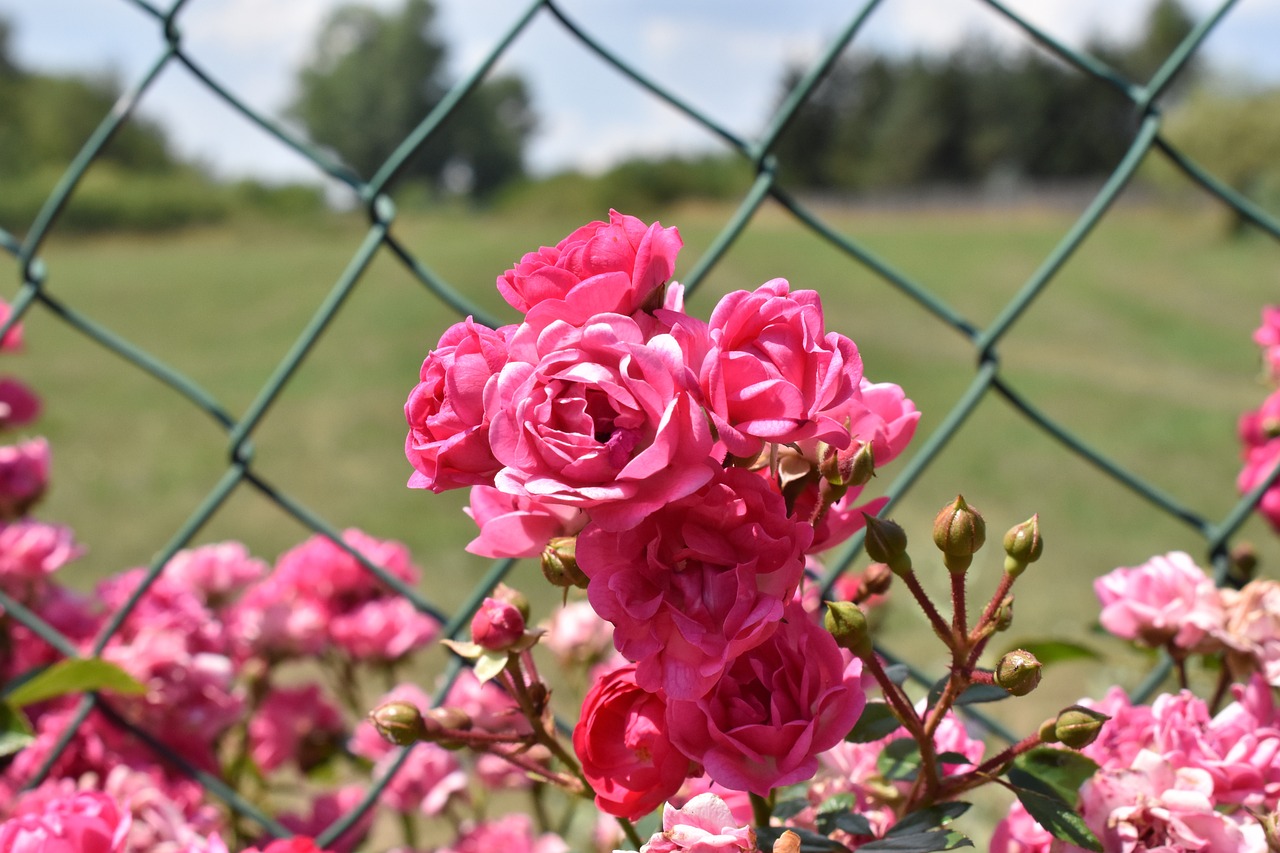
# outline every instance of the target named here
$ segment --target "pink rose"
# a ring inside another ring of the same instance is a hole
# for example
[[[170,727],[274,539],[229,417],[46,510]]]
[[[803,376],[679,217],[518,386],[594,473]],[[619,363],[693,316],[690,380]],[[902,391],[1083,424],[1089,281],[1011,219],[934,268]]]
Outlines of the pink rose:
[[[0,522],[0,587],[25,600],[27,592],[42,585],[48,576],[82,554],[82,549],[75,541],[70,528],[24,519],[8,522]]]
[[[35,420],[41,409],[41,403],[39,397],[23,383],[18,380],[7,377],[0,377],[0,428],[13,428],[25,425]]]
[[[406,598],[394,594],[361,603],[348,611],[331,616],[328,627],[331,641],[338,650],[356,661],[383,662],[396,661],[431,644],[439,634],[440,624],[435,618],[420,611]]]
[[[552,833],[546,833],[535,837],[532,821],[526,814],[510,814],[498,819],[480,822],[464,831],[452,846],[438,849],[438,853],[529,853],[569,853],[569,847],[560,837]]]
[[[705,793],[694,797],[681,809],[665,804],[663,811],[662,830],[654,834],[646,844],[641,847],[640,853],[678,853],[685,850],[694,853],[757,853],[755,830],[748,824],[743,826],[734,817],[728,805],[714,793]]]
[[[825,333],[821,304],[816,291],[791,291],[787,280],[773,279],[752,292],[738,291],[726,295],[714,308],[709,321],[710,351],[701,366],[699,379],[707,409],[728,452],[738,457],[754,457],[766,442],[785,443],[817,438],[839,448],[850,443],[844,423],[835,416],[858,391],[862,372],[861,358],[854,343],[843,335]]]
[[[48,442],[43,438],[36,438],[19,444],[0,447],[0,519],[11,520],[24,515],[43,495],[48,483],[50,454]]]
[[[1189,555],[1182,552],[1151,558],[1146,564],[1132,568],[1118,568],[1094,581],[1094,589],[1102,605],[1100,620],[1104,628],[1116,636],[1156,647],[1169,643],[1188,651],[1213,643],[1222,630],[1224,617],[1217,589],[1211,580]]]
[[[573,745],[584,774],[596,792],[596,805],[613,816],[634,820],[646,815],[678,791],[691,769],[689,758],[671,743],[666,718],[667,704],[660,695],[643,690],[635,683],[635,666],[628,665],[608,673],[593,685],[584,700],[579,720],[573,732]]]
[[[1244,466],[1237,478],[1237,491],[1243,495],[1250,492],[1269,478],[1280,460],[1280,438],[1255,447],[1246,449]],[[1258,511],[1274,530],[1280,531],[1280,484],[1274,484],[1264,491],[1257,506]]]
[[[267,563],[251,556],[243,543],[229,541],[177,552],[165,566],[163,576],[178,586],[197,593],[203,602],[222,603],[267,573]]]
[[[1240,591],[1225,589],[1220,593],[1226,615],[1225,624],[1225,639],[1229,647],[1228,656],[1233,672],[1242,675],[1257,669],[1271,686],[1280,688],[1280,582],[1260,579],[1249,582]]]
[[[516,266],[497,279],[497,288],[505,300],[517,310],[531,314],[530,321],[540,326],[557,319],[575,324],[594,314],[611,313],[630,315],[648,304],[655,292],[670,278],[682,241],[676,228],[663,228],[656,222],[648,226],[636,218],[610,211],[610,223],[592,222],[577,229],[554,247],[545,247],[524,256]]]
[[[296,836],[286,839],[278,839],[270,842],[261,848],[256,847],[248,848],[242,853],[326,853],[328,852],[318,847],[313,838],[302,836]]]
[[[314,837],[320,835],[337,821],[354,811],[365,795],[365,786],[358,784],[346,784],[334,790],[318,794],[311,799],[309,812],[280,814],[279,820],[287,829],[297,834],[291,842],[306,845]],[[326,850],[336,853],[351,853],[358,848],[370,832],[376,813],[374,809],[368,809],[346,830],[327,844]],[[307,853],[315,849],[304,847],[297,853]],[[290,843],[279,841],[275,844]]]
[[[997,824],[990,843],[990,853],[1050,853],[1055,837],[1031,817],[1019,801],[1015,800],[1010,809],[1008,815]]]
[[[314,683],[295,688],[272,687],[247,723],[251,754],[256,764],[266,773],[289,763],[297,765],[304,773],[319,765],[333,754],[345,733],[345,725],[341,713]]]
[[[706,419],[689,388],[681,351],[670,336],[661,335],[648,339],[634,319],[607,314],[594,317],[581,329],[556,321],[537,337],[538,363],[509,362],[486,392],[485,409],[493,416],[489,435],[495,457],[505,466],[496,476],[494,485],[503,492],[585,510],[596,524],[611,530],[626,529],[663,505],[692,493],[710,479],[716,467],[711,459],[712,440]]]
[[[467,545],[465,550],[476,555],[493,558],[524,557],[537,557],[553,538],[576,535],[586,523],[586,516],[582,511],[573,507],[547,503],[522,495],[507,494],[491,486],[473,486],[470,492],[469,508],[463,510],[480,526],[480,534]]]
[[[1102,700],[1084,700],[1081,704],[1111,717],[1102,727],[1097,740],[1079,751],[1105,769],[1128,767],[1139,752],[1152,746],[1154,733],[1154,718],[1151,706],[1143,704],[1133,705],[1125,691],[1117,686],[1112,686]]]
[[[525,620],[520,611],[510,603],[486,597],[472,619],[470,627],[473,642],[485,649],[495,651],[509,650],[523,636],[525,629]]]
[[[899,456],[913,437],[921,414],[899,385],[892,383],[871,383],[863,377],[860,382],[858,397],[848,406],[847,415],[850,420],[848,431],[854,440],[848,449],[841,451],[841,456],[852,453],[865,444],[872,443],[874,460],[877,468],[886,465]]]
[[[1263,362],[1269,376],[1274,379],[1280,377],[1280,307],[1274,306],[1267,306],[1262,309],[1262,325],[1254,332],[1253,339],[1263,350]]]
[[[124,852],[131,821],[130,813],[106,794],[86,791],[50,800],[42,804],[38,811],[20,812],[0,825],[0,849],[9,853],[120,853]]]
[[[672,700],[666,716],[673,743],[701,765],[712,779],[729,788],[767,796],[770,789],[812,778],[818,767],[818,755],[841,741],[858,719],[865,704],[859,659],[847,660],[830,634],[807,617],[800,605],[791,602],[778,629],[765,642],[735,659],[708,694],[696,700]]]
[[[615,625],[614,644],[627,658],[638,662],[635,681],[647,691],[664,690],[669,699],[697,699],[708,691],[735,658],[763,642],[774,631],[800,581],[804,566],[803,553],[813,529],[787,517],[783,498],[767,480],[741,468],[722,469],[713,481],[690,496],[662,507],[632,528],[614,532],[590,524],[579,536],[577,550],[578,565],[589,578],[588,598],[598,614]]]
[[[568,603],[554,612],[540,644],[552,652],[562,667],[598,661],[614,649],[613,640],[613,625],[601,618],[587,600]]]
[[[1271,393],[1258,409],[1249,411],[1240,416],[1238,423],[1238,435],[1246,450],[1261,446],[1280,435],[1280,390]]]
[[[409,426],[404,452],[415,470],[408,483],[411,488],[425,488],[437,492],[469,485],[490,483],[500,466],[489,449],[488,422],[483,403],[485,387],[507,362],[509,333],[514,327],[492,330],[468,318],[445,331],[437,346],[425,359],[420,370],[420,382],[411,392],[405,406],[405,416]]]
[[[22,322],[15,322],[0,340],[0,351],[12,352],[20,350],[23,345],[23,326]],[[12,307],[6,302],[0,299],[0,324],[8,321],[12,315]]]

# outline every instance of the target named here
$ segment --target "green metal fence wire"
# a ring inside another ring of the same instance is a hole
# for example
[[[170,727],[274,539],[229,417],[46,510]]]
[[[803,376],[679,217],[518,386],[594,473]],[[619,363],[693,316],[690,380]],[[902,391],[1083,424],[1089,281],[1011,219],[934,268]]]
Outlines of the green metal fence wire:
[[[30,311],[45,311],[160,382],[214,421],[228,438],[225,474],[154,557],[141,584],[105,627],[91,651],[100,652],[175,553],[185,548],[238,490],[255,490],[308,528],[327,536],[420,610],[442,620],[445,636],[458,637],[485,594],[510,573],[515,561],[497,561],[452,615],[345,544],[336,526],[269,481],[257,470],[253,436],[378,255],[391,255],[450,310],[497,325],[390,232],[397,215],[389,192],[402,168],[535,21],[550,19],[608,66],[698,124],[753,167],[756,177],[728,220],[683,281],[691,295],[728,254],[765,201],[773,201],[836,250],[915,302],[971,345],[975,368],[970,384],[887,490],[891,509],[936,460],[980,403],[994,395],[1078,457],[1198,534],[1222,584],[1230,565],[1229,546],[1263,492],[1280,476],[1279,470],[1219,519],[1203,517],[1117,461],[1101,453],[1031,403],[1003,372],[998,346],[1084,244],[1148,154],[1159,154],[1207,193],[1272,238],[1280,238],[1280,221],[1192,160],[1163,135],[1160,101],[1168,86],[1236,2],[1229,0],[1203,18],[1146,83],[1130,80],[1098,58],[1068,47],[995,0],[980,0],[1021,30],[1029,40],[1131,102],[1138,125],[1125,156],[1073,225],[993,320],[984,327],[835,227],[780,184],[772,150],[780,135],[884,0],[863,3],[784,98],[758,138],[742,138],[623,59],[582,28],[552,0],[534,0],[496,40],[492,49],[431,111],[372,176],[363,177],[255,109],[223,85],[186,51],[179,23],[189,2],[177,0],[168,9],[146,0],[123,0],[152,18],[164,46],[84,144],[21,239],[0,229],[0,245],[16,262],[20,282],[4,332]],[[369,217],[368,231],[337,281],[252,402],[238,415],[190,377],[59,299],[47,285],[48,270],[40,254],[85,174],[112,137],[132,116],[163,70],[179,67],[264,131],[309,160],[319,172],[355,190]],[[151,746],[237,812],[259,823],[267,833],[286,837],[288,831],[217,778],[191,766],[152,736],[116,714],[105,697],[86,695],[33,785],[46,775],[80,723],[95,707]],[[74,644],[2,591],[0,607],[69,658],[78,655]],[[370,808],[407,755],[407,750],[357,805],[318,837],[322,846],[343,833]],[[862,543],[855,540],[822,580],[824,593],[853,562]],[[1170,672],[1166,659],[1134,693],[1136,699],[1147,699]],[[453,661],[440,697],[461,666]],[[928,674],[911,669],[915,678],[928,683]],[[983,720],[993,732],[1003,732],[995,721]]]

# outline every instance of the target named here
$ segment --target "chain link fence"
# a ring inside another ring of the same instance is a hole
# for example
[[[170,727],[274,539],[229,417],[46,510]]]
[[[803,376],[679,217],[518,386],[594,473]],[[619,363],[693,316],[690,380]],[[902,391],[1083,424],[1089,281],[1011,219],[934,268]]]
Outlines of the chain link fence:
[[[731,255],[753,219],[766,203],[779,208],[856,266],[915,303],[943,328],[966,340],[974,363],[970,382],[942,418],[933,413],[908,462],[888,487],[889,512],[940,456],[982,402],[995,397],[1079,459],[1196,534],[1222,582],[1230,565],[1229,549],[1262,491],[1276,479],[1276,474],[1220,517],[1205,517],[1120,462],[1098,451],[1064,424],[1046,414],[1009,377],[1001,359],[1001,344],[1086,244],[1146,157],[1164,158],[1207,194],[1272,239],[1280,238],[1280,221],[1199,165],[1162,134],[1161,100],[1170,84],[1236,3],[1226,2],[1198,23],[1149,81],[1131,81],[1095,57],[1074,50],[994,0],[983,1],[1035,43],[1095,82],[1101,94],[1112,89],[1130,102],[1138,122],[1126,155],[1050,252],[990,322],[977,324],[930,288],[877,255],[779,182],[773,148],[793,117],[879,8],[892,0],[872,0],[858,7],[785,97],[758,136],[744,139],[618,56],[549,0],[533,1],[373,175],[359,175],[248,104],[185,51],[180,24],[188,4],[179,0],[166,9],[145,0],[122,0],[151,18],[164,46],[87,140],[22,237],[0,231],[0,242],[19,281],[11,318],[0,332],[27,316],[43,311],[164,386],[217,424],[226,435],[226,471],[153,558],[143,582],[103,630],[91,651],[99,654],[173,555],[190,544],[237,492],[252,490],[309,529],[328,536],[422,611],[442,620],[444,637],[461,635],[482,598],[512,570],[514,561],[497,562],[477,583],[465,603],[448,613],[430,589],[413,589],[342,543],[343,519],[326,519],[308,507],[307,497],[277,487],[264,474],[253,441],[280,398],[378,257],[391,258],[422,284],[425,294],[458,315],[500,325],[432,269],[429,250],[420,252],[392,232],[398,216],[391,195],[403,166],[534,23],[551,21],[606,65],[701,126],[754,168],[755,179],[710,244],[682,278],[691,298],[720,262]],[[48,285],[59,259],[50,241],[79,183],[116,132],[131,119],[162,72],[188,74],[262,130],[313,163],[317,172],[351,188],[368,214],[368,230],[344,269],[254,399],[241,410],[216,396],[162,357],[121,336]],[[158,751],[234,809],[280,837],[289,832],[216,777],[189,764],[150,733],[128,724],[97,695],[85,695],[43,772],[47,772],[80,723],[96,708]],[[68,657],[77,657],[75,644],[2,592],[0,607]],[[374,804],[389,775],[370,787],[363,801],[318,837],[320,845],[340,835]],[[855,540],[822,581],[827,589],[855,562],[861,542]],[[1147,698],[1169,673],[1166,660],[1134,692]],[[894,379],[882,365],[880,378]]]

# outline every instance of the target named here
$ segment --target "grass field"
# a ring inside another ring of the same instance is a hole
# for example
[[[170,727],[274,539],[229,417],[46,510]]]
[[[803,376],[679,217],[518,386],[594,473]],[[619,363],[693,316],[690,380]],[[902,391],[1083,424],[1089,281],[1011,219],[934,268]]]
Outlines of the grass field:
[[[1265,395],[1251,338],[1262,305],[1276,300],[1277,245],[1260,238],[1228,239],[1220,219],[1203,210],[1168,211],[1122,206],[1113,211],[999,347],[1004,375],[1052,417],[1196,511],[1218,519],[1235,501],[1235,417]],[[454,318],[384,251],[254,435],[256,472],[340,528],[349,525],[409,543],[426,572],[425,593],[446,609],[457,604],[488,564],[461,551],[473,533],[459,493],[440,496],[405,489],[402,404],[424,355]],[[194,379],[236,417],[246,409],[347,264],[366,231],[353,219],[306,230],[240,225],[157,238],[121,237],[52,241],[44,247],[50,293]],[[42,393],[48,408],[38,427],[54,444],[54,487],[40,515],[72,526],[90,551],[69,573],[79,584],[152,559],[217,482],[227,466],[227,436],[204,413],[37,306],[27,319],[27,350],[7,364]],[[1097,611],[1089,582],[1097,574],[1174,549],[1202,552],[1200,538],[1073,457],[995,397],[986,401],[893,513],[915,539],[917,564],[930,568],[929,520],[958,491],[986,513],[996,553],[1002,530],[1038,511],[1045,533],[1047,554],[1022,580],[1012,639],[1063,634],[1116,650],[1086,632]],[[822,293],[831,327],[859,343],[870,378],[900,383],[923,412],[917,445],[935,429],[972,378],[975,358],[967,340],[777,210],[765,209],[688,305],[705,318],[718,294],[780,276]],[[835,226],[932,291],[980,328],[994,318],[1070,226],[1074,211],[1022,208],[1011,210],[825,211]],[[499,216],[413,217],[396,222],[395,234],[429,266],[492,313],[515,319],[493,290],[492,280],[524,252],[555,241],[588,217],[567,214],[534,222]],[[256,492],[242,487],[198,539],[238,538],[269,560],[308,532]],[[692,268],[731,211],[691,207],[661,217],[680,228],[687,244],[676,277]],[[882,620],[888,645],[914,655],[928,647],[923,619],[899,605]],[[1036,696],[1058,707],[1102,686],[1066,663]],[[1247,531],[1272,575],[1280,555],[1274,536],[1254,521]],[[993,585],[1001,560],[995,552],[974,564],[975,595]],[[1142,659],[1117,656],[1119,677],[1137,676]],[[887,487],[897,472],[888,467],[878,482]]]

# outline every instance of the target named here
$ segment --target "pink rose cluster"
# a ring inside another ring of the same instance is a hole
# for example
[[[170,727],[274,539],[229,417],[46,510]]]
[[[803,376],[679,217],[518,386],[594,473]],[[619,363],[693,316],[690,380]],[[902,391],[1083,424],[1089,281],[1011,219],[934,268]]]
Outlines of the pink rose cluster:
[[[1262,310],[1262,324],[1254,333],[1254,341],[1261,347],[1265,377],[1274,386],[1272,391],[1258,408],[1244,413],[1238,421],[1238,434],[1242,448],[1243,465],[1237,479],[1237,488],[1241,494],[1246,494],[1263,483],[1280,463],[1280,306],[1268,306]],[[1280,483],[1265,490],[1257,506],[1258,510],[1274,529],[1280,531]]]
[[[1172,552],[1131,568],[1118,568],[1094,581],[1094,589],[1102,606],[1101,625],[1115,636],[1148,646],[1168,648],[1178,659],[1191,654],[1224,654],[1231,674],[1241,681],[1256,671],[1273,687],[1280,687],[1280,582],[1264,579],[1251,580],[1241,589],[1219,588],[1186,552]]]
[[[1232,688],[1233,702],[1212,716],[1205,702],[1187,691],[1159,696],[1151,705],[1132,705],[1120,688],[1113,688],[1102,701],[1082,703],[1110,716],[1098,739],[1081,751],[1100,767],[1080,791],[1079,811],[1106,851],[1149,850],[1264,853],[1270,849],[1260,817],[1275,814],[1280,807],[1280,717],[1271,687],[1258,676]],[[993,853],[1047,853],[1060,850],[1078,853],[1079,848],[1057,842],[1017,803],[997,828],[991,846]]]
[[[819,296],[778,279],[724,296],[705,322],[684,312],[682,286],[670,280],[682,242],[677,230],[611,211],[609,221],[582,226],[555,245],[528,254],[496,281],[500,294],[524,316],[520,323],[491,330],[469,318],[449,328],[426,358],[405,406],[410,486],[437,491],[470,486],[470,513],[480,531],[467,550],[486,557],[537,557],[554,540],[576,536],[576,565],[587,578],[590,605],[613,626],[613,643],[630,664],[603,677],[589,693],[573,741],[602,808],[615,816],[638,817],[657,807],[701,768],[726,787],[759,793],[810,777],[820,753],[840,740],[861,712],[860,666],[794,604],[808,556],[844,541],[883,503],[860,495],[870,472],[901,454],[920,415],[898,386],[868,381],[854,341],[826,329]]]

